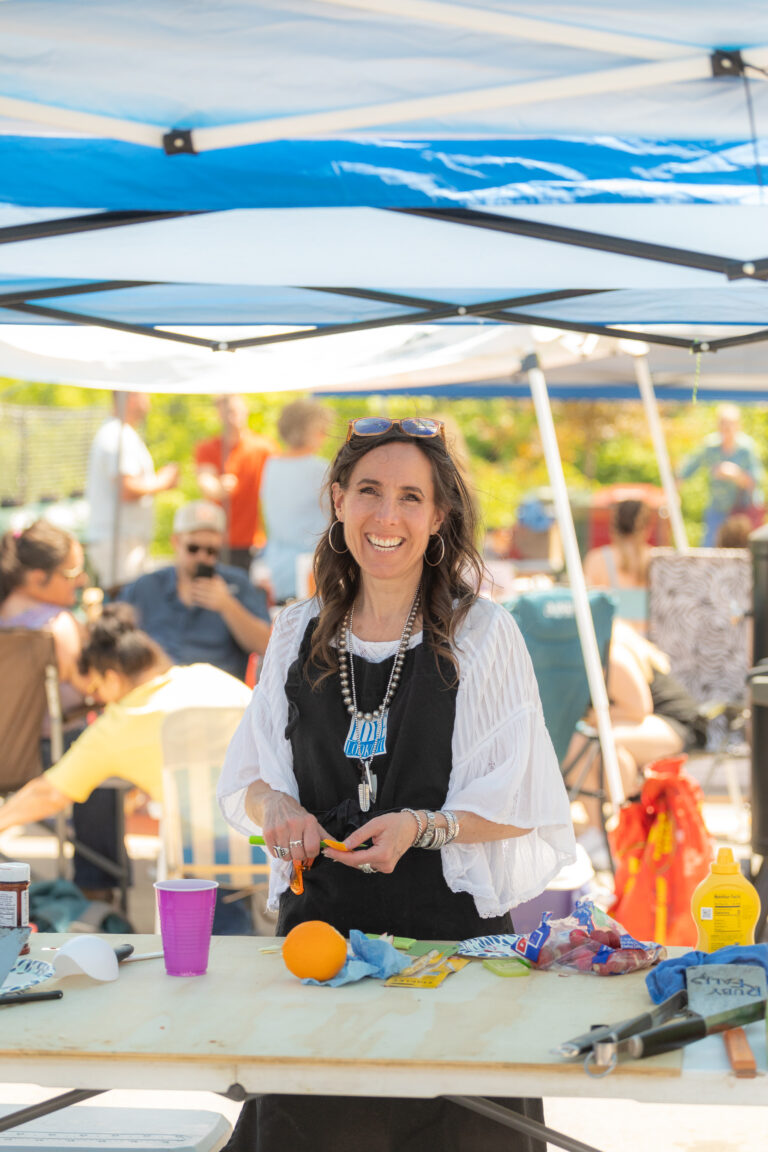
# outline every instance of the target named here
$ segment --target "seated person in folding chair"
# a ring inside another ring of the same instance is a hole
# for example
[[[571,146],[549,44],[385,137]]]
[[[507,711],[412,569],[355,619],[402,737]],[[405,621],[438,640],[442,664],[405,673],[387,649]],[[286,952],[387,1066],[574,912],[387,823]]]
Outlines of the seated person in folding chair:
[[[607,686],[613,734],[626,797],[636,795],[642,786],[642,768],[652,761],[707,745],[707,722],[689,693],[671,673],[669,660],[665,653],[623,621],[615,619],[613,625],[609,657]],[[585,799],[584,804],[592,824],[599,828],[599,814],[595,801]],[[571,743],[568,759],[582,747],[586,738],[577,734]],[[585,788],[595,789],[597,764],[591,781],[585,781]]]
[[[77,590],[87,583],[82,546],[72,534],[40,518],[22,532],[6,532],[0,540],[0,629],[24,629],[49,631],[53,636],[58,668],[59,690],[64,721],[64,746],[65,750],[85,728],[85,683],[77,670],[82,644],[82,631],[71,611],[76,602]],[[74,804],[73,821],[75,839],[110,859],[117,860],[115,799],[114,790],[102,789],[90,796],[86,804]],[[109,898],[114,881],[110,873],[75,852],[74,881],[92,898]],[[41,759],[46,769],[51,763],[50,728],[46,717],[42,732]]]
[[[241,569],[218,563],[225,541],[226,518],[223,510],[215,504],[200,500],[184,505],[176,511],[171,540],[174,550],[174,564],[143,575],[120,591],[118,598],[134,605],[140,625],[165,651],[175,664],[184,665],[205,662],[241,679],[245,678],[250,653],[264,656],[271,629],[265,592],[260,588],[255,588]]]
[[[107,605],[100,619],[89,625],[79,661],[80,673],[87,678],[90,692],[107,707],[57,763],[44,774],[28,783],[0,807],[0,833],[12,827],[51,817],[74,801],[84,801],[94,788],[112,776],[128,780],[155,800],[162,802],[162,722],[169,713],[184,708],[246,707],[252,693],[242,682],[207,664],[174,667],[162,649],[136,627],[132,607],[122,604]],[[248,932],[247,913],[240,905],[217,903],[213,932],[230,935],[235,914],[241,913],[240,931]]]
[[[609,531],[610,543],[601,547],[591,549],[584,558],[583,570],[587,587],[610,589],[617,602],[617,615],[643,634],[647,629],[648,590],[651,549],[648,543],[651,513],[647,505],[638,499],[620,501],[612,508]]]

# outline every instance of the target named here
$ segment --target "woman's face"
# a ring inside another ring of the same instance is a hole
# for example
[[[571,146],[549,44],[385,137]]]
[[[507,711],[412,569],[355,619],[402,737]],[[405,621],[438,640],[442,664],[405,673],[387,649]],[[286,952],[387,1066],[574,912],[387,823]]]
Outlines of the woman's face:
[[[416,585],[421,577],[423,558],[430,536],[439,530],[444,518],[435,505],[431,463],[416,445],[394,442],[374,448],[358,461],[352,472],[346,490],[334,483],[332,493],[337,518],[343,522],[346,544],[360,567],[363,579],[395,580]]]
[[[47,573],[36,569],[28,572],[23,587],[25,592],[35,599],[47,603],[67,608],[74,606],[78,589],[87,583],[87,578],[84,572],[84,556],[82,546],[74,540],[71,545],[66,559],[51,572]]]

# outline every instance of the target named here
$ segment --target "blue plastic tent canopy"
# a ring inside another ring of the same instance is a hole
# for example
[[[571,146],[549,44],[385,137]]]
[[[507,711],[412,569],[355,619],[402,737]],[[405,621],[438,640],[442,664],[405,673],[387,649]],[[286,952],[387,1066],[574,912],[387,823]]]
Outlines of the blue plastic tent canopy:
[[[729,5],[656,0],[629,11],[605,0],[565,0],[555,8],[506,0],[322,0],[135,3],[4,0],[0,16],[0,322],[106,323],[128,329],[213,324],[307,326],[340,332],[393,324],[537,324],[585,331],[636,330],[682,348],[705,345],[712,325],[733,327],[722,339],[742,339],[766,327],[763,281],[768,240],[762,172],[768,120],[768,10],[755,0]],[[694,325],[692,334],[669,334],[664,325]]]

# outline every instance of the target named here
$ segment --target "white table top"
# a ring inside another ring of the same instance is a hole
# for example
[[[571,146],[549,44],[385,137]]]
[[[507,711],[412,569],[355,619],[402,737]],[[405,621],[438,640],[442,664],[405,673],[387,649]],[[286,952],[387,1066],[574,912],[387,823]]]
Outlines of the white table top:
[[[600,1080],[586,1076],[581,1063],[566,1064],[550,1053],[557,1044],[595,1024],[617,1021],[651,1006],[642,972],[614,978],[534,972],[523,978],[498,978],[475,960],[434,990],[391,988],[370,979],[336,989],[303,985],[285,969],[280,954],[260,951],[277,942],[261,937],[218,937],[213,939],[208,974],[194,978],[167,977],[161,959],[121,965],[116,982],[99,984],[82,975],[49,982],[40,987],[64,989],[63,999],[0,1009],[0,1080],[62,1087],[221,1090],[239,1082],[246,1090],[342,1094],[420,1096],[444,1094],[486,1095],[601,1096],[665,1102],[768,1104],[766,1078],[739,1080],[724,1071],[683,1073],[681,1052],[626,1064]],[[42,947],[62,944],[67,937],[40,935],[32,939],[32,956],[50,960],[53,954]],[[160,949],[157,936],[130,936],[137,954]],[[123,937],[108,936],[110,944],[123,943]]]

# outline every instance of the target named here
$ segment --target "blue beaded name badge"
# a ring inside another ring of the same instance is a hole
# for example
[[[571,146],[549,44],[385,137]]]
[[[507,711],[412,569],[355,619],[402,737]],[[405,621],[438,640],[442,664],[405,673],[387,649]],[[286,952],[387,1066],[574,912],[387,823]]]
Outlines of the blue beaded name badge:
[[[366,760],[386,753],[388,709],[382,714],[372,718],[361,717],[356,714],[352,718],[344,746],[344,753],[348,758]]]
[[[377,777],[371,770],[372,758],[386,754],[388,706],[397,689],[420,601],[420,594],[417,590],[405,622],[384,697],[379,707],[369,712],[358,710],[354,672],[354,664],[349,651],[349,643],[354,605],[350,607],[342,623],[337,640],[340,682],[344,704],[351,717],[350,725],[344,745],[344,756],[359,761],[361,778],[358,788],[359,805],[362,812],[368,812],[371,804],[376,802],[377,790]]]

